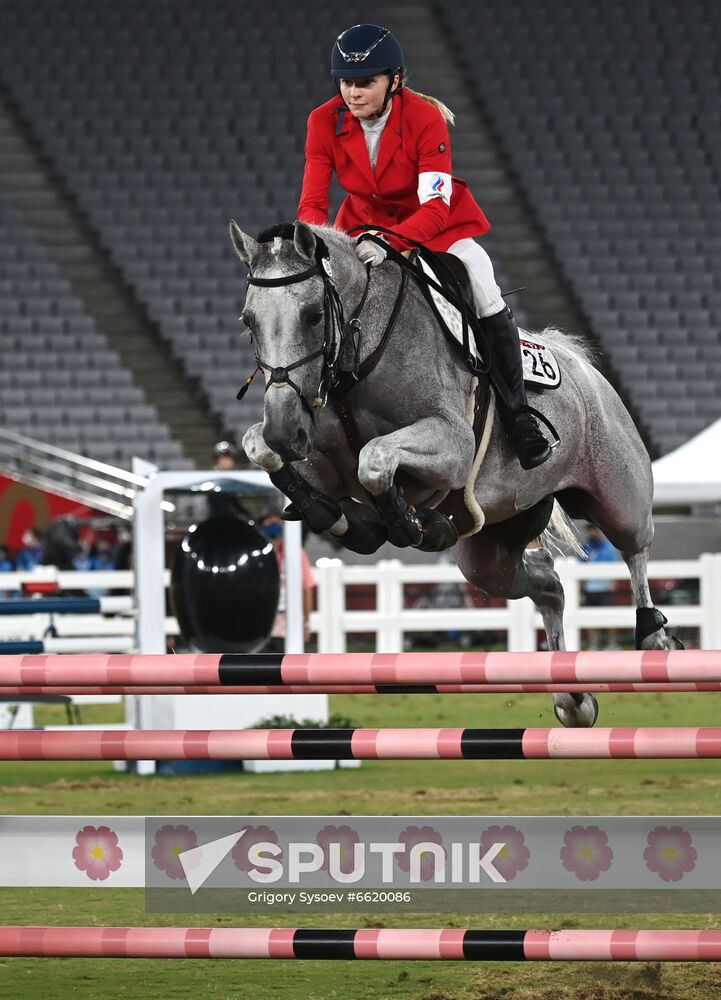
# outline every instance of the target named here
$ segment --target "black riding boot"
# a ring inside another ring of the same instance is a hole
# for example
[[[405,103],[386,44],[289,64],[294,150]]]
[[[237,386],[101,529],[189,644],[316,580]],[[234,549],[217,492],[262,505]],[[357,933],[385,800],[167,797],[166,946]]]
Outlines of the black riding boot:
[[[529,409],[525,390],[518,330],[512,311],[506,306],[500,313],[478,320],[487,339],[494,364],[507,385],[513,400],[513,409],[509,408],[499,396],[501,421],[523,468],[528,470],[541,465],[551,456],[552,448]]]

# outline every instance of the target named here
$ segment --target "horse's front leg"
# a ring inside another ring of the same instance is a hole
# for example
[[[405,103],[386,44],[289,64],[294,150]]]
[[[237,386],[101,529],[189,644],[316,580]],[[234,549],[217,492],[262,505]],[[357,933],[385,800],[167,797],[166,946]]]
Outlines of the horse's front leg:
[[[457,422],[442,415],[427,417],[387,435],[373,439],[364,446],[359,455],[358,476],[360,483],[374,496],[385,521],[390,542],[400,547],[414,546],[428,551],[436,551],[454,546],[458,536],[455,526],[448,517],[433,510],[409,505],[395,481],[398,471],[410,475],[431,492],[463,488],[470,475],[474,457],[475,441],[472,429],[468,424]]]
[[[338,538],[345,547],[362,554],[372,554],[388,539],[384,522],[373,509],[348,497],[335,500],[314,485],[292,465],[283,463],[282,459],[267,446],[262,434],[262,423],[256,423],[245,433],[242,446],[250,460],[268,473],[272,483],[291,501],[291,507],[286,516],[302,518],[312,531],[319,534],[326,531]]]
[[[339,504],[313,487],[291,464],[284,464],[280,456],[270,449],[263,438],[261,422],[250,427],[243,438],[243,449],[253,463],[268,472],[270,480],[292,503],[296,516],[303,517],[314,532],[319,533],[327,530],[340,534],[344,529],[344,516]]]
[[[245,453],[251,462],[269,473],[278,471],[283,466],[283,461],[280,456],[269,448],[264,439],[262,433],[263,425],[261,421],[248,428],[242,440],[242,446]]]

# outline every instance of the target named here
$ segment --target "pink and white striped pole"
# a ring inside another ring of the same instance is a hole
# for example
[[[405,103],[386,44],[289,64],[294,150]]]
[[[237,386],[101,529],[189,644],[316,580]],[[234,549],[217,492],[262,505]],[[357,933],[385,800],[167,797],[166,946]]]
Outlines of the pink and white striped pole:
[[[721,759],[721,727],[635,728],[561,729],[471,729],[467,728],[419,729],[308,729],[232,730],[53,730],[0,731],[0,760],[265,760],[352,759],[367,760],[476,759]]]
[[[582,693],[697,693],[721,691],[721,682],[645,682],[634,684],[612,683],[591,683],[577,684],[558,682],[550,684],[454,684],[418,685],[289,685],[259,686],[217,685],[104,685],[84,686],[61,684],[55,686],[21,685],[0,687],[0,697],[17,697],[43,695],[175,695],[179,694],[200,695],[270,695],[305,694],[471,694]]]
[[[547,685],[580,684],[586,691],[588,684],[721,683],[721,651],[697,650],[675,650],[667,651],[632,651],[517,653],[484,653],[470,652],[381,654],[373,653],[333,654],[214,654],[144,655],[140,654],[0,655],[0,687],[31,686],[247,686],[256,687],[281,686],[370,685],[374,686],[496,684]]]
[[[287,928],[228,928],[38,927],[0,926],[0,957],[284,959],[414,961],[544,961],[721,962],[721,931],[688,930],[628,930],[500,931],[421,929],[306,930]]]

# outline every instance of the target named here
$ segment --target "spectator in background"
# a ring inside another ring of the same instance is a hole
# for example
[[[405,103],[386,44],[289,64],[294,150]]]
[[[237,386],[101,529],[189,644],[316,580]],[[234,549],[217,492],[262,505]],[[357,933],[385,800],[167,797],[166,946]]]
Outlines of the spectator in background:
[[[207,517],[226,516],[240,517],[244,520],[251,520],[251,515],[236,494],[230,490],[217,490],[207,494]],[[213,467],[214,471],[227,472],[237,468],[238,450],[232,442],[224,440],[217,443],[213,451]]]
[[[284,531],[284,521],[277,513],[268,513],[260,519],[260,529],[273,544],[279,564],[281,583],[278,610],[269,642],[264,651],[269,652],[283,652],[285,647],[286,623],[286,594],[283,547]],[[309,618],[314,606],[314,593],[317,583],[308,555],[303,547],[301,551],[301,562],[303,593],[304,640],[309,642],[310,636]]]
[[[10,559],[8,551],[4,546],[0,546],[0,573],[11,573],[15,571],[15,566],[12,560]],[[0,590],[0,596],[4,599],[9,599],[18,596],[17,592],[8,590],[9,591],[4,591]]]
[[[81,539],[81,525],[75,516],[67,515],[62,515],[53,519],[48,525],[45,530],[42,562],[47,565],[55,566],[58,570],[66,571],[76,569],[76,560],[82,557],[85,551],[86,540]]]
[[[89,557],[89,562],[91,570],[106,571],[112,571],[115,567],[115,561],[113,549],[108,539],[100,537],[91,547]]]
[[[92,571],[112,571],[115,567],[115,562],[113,549],[107,538],[98,537],[93,534],[89,539],[90,543],[85,554],[79,558],[77,568]],[[108,589],[103,587],[93,587],[89,592],[90,596],[97,598],[108,595]]]
[[[32,571],[44,561],[44,549],[40,532],[34,528],[29,528],[22,534],[22,546],[18,552],[16,562],[18,570],[27,571]]]
[[[79,572],[90,572],[93,568],[91,558],[92,544],[92,536],[85,536],[80,543],[80,550],[72,557],[72,569]]]
[[[229,471],[237,468],[238,451],[235,445],[227,440],[217,442],[213,451],[213,469],[220,471]]]
[[[618,561],[621,557],[619,552],[598,528],[593,525],[589,525],[586,530],[583,546],[587,561],[597,563]],[[584,603],[588,606],[608,606],[614,604],[614,581],[606,579],[592,579],[583,582]],[[601,649],[601,629],[588,629],[588,635],[589,649]],[[604,640],[608,645],[608,636]]]
[[[133,542],[131,534],[127,531],[123,531],[120,537],[116,548],[114,554],[112,569],[125,571],[133,569]]]
[[[123,529],[114,552],[113,569],[117,571],[128,571],[133,570],[134,566],[133,561],[133,542],[131,534]],[[115,588],[113,592],[114,595],[119,596],[132,595],[132,589],[119,589]]]

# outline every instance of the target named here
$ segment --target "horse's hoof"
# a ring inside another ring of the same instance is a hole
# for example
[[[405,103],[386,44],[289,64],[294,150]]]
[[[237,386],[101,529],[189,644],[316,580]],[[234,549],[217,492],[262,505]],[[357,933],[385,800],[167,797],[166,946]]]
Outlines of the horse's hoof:
[[[674,634],[663,626],[642,638],[641,643],[635,648],[645,651],[662,651],[681,650],[685,648],[683,642]]]
[[[408,504],[404,498],[402,489],[394,483],[388,490],[376,498],[376,505],[385,523],[388,541],[395,546],[402,548],[412,546],[417,547],[422,543],[423,537],[422,526],[414,507]]]
[[[667,625],[667,619],[656,607],[650,608],[638,608],[636,612],[635,646],[636,650],[655,650],[669,648],[666,644],[667,634],[663,626]]]
[[[558,720],[567,728],[589,728],[593,726],[598,718],[599,710],[598,702],[594,695],[587,693],[581,694],[560,694],[554,695],[554,711]]]
[[[458,542],[458,531],[453,521],[445,515],[435,510],[422,508],[416,511],[422,528],[422,539],[415,547],[422,551],[436,552],[451,548]]]
[[[666,628],[661,628],[650,636],[646,637],[638,648],[643,651],[668,651],[681,649],[685,648],[684,644],[676,635],[671,633]]]
[[[333,536],[334,540],[350,550],[361,554],[371,554],[377,551],[388,539],[386,525],[376,510],[349,497],[340,499],[340,507],[347,523],[347,529],[343,535]]]

